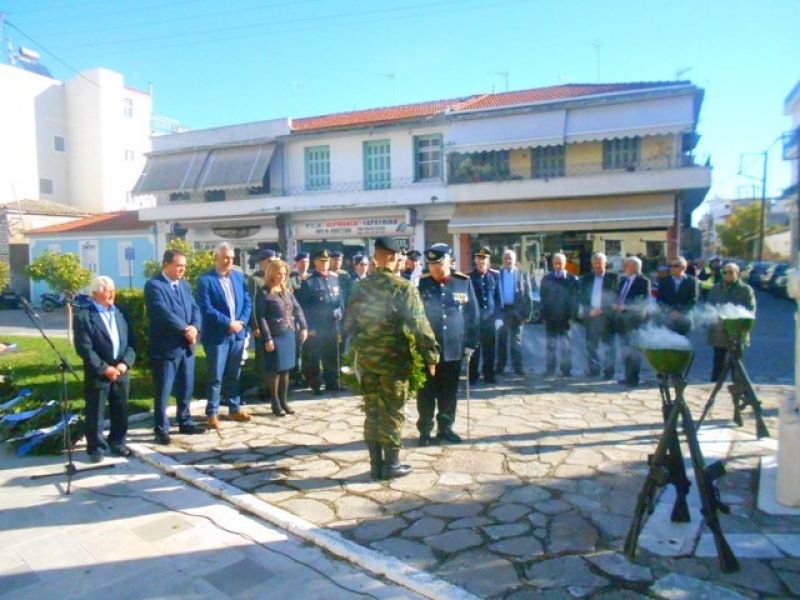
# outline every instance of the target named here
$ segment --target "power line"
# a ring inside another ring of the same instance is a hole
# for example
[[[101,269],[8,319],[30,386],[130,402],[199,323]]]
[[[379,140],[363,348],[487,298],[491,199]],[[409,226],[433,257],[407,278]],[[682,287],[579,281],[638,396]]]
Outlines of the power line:
[[[221,33],[229,33],[269,27],[319,21],[330,23],[331,20],[366,15],[375,15],[410,11],[440,6],[447,6],[457,4],[463,4],[464,0],[443,0],[436,2],[384,8],[363,11],[355,11],[289,19],[278,21],[272,20],[227,27],[183,32],[176,32],[160,35],[147,36],[102,42],[94,40],[78,44],[70,44],[70,48],[109,46],[132,44],[143,42],[152,42],[162,40],[170,40],[201,35]]]
[[[50,56],[55,60],[66,67],[80,77],[84,79],[96,87],[101,87],[96,82],[90,79],[81,73],[75,68],[55,54],[11,22],[6,20],[5,25],[17,31],[21,35],[27,39],[42,51]]]

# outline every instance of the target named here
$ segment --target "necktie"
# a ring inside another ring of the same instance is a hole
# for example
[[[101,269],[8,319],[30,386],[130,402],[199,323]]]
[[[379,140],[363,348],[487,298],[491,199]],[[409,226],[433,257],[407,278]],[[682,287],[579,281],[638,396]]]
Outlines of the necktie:
[[[620,293],[619,298],[620,302],[624,303],[632,283],[632,279],[631,278],[627,278],[622,290]]]

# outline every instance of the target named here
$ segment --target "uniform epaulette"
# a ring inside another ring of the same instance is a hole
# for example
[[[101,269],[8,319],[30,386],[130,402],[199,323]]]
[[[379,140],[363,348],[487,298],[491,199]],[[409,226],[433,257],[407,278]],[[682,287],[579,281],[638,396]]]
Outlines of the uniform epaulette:
[[[426,279],[431,277],[431,274],[429,273],[423,273],[420,277],[420,279]]]
[[[499,270],[497,269],[488,268],[489,272],[496,274],[499,274]]]
[[[463,273],[459,271],[453,271],[452,274],[453,277],[464,279],[468,279],[468,276]]]

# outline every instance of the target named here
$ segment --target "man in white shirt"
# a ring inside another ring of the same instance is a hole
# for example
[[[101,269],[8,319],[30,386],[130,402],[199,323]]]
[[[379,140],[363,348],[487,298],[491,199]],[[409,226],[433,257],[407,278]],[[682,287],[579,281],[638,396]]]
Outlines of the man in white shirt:
[[[511,360],[514,371],[518,375],[524,375],[521,343],[522,333],[522,325],[530,319],[533,301],[531,281],[528,272],[520,269],[516,266],[516,253],[510,249],[506,249],[503,254],[503,266],[500,270],[500,288],[502,304],[502,316],[503,324],[498,333],[498,342],[496,374],[500,375],[504,373],[507,360],[508,349],[510,348]]]
[[[602,367],[602,374],[605,379],[614,379],[616,356],[611,325],[611,319],[613,312],[613,305],[617,295],[618,283],[617,275],[607,270],[607,256],[599,251],[592,256],[592,272],[581,278],[579,295],[580,305],[580,316],[586,331],[586,345],[589,376],[600,376]],[[601,364],[598,350],[601,342],[605,348],[605,356]]]

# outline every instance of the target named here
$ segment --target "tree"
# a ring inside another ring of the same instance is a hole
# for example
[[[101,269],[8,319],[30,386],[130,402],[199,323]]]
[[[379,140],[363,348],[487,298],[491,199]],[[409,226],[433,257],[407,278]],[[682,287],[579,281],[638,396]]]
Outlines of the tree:
[[[0,291],[6,288],[10,282],[10,268],[8,263],[4,261],[0,261]]]
[[[67,301],[67,313],[68,321],[67,325],[68,339],[72,341],[72,306],[71,302],[79,291],[89,285],[91,277],[91,271],[82,267],[78,256],[73,253],[61,253],[46,251],[32,261],[26,269],[28,275],[35,281],[44,281],[53,290],[63,294]]]
[[[214,267],[214,262],[213,251],[209,249],[203,250],[194,250],[188,242],[182,238],[177,238],[170,240],[167,244],[166,249],[171,250],[177,250],[181,252],[186,256],[187,266],[185,278],[193,288],[198,277],[209,270]],[[144,275],[149,278],[154,276],[162,270],[162,265],[160,261],[156,260],[148,260],[144,262]]]
[[[760,202],[754,202],[747,205],[736,208],[726,222],[716,227],[722,248],[722,254],[731,257],[756,259],[760,230],[761,208]],[[765,236],[773,232],[775,227],[765,229]]]

